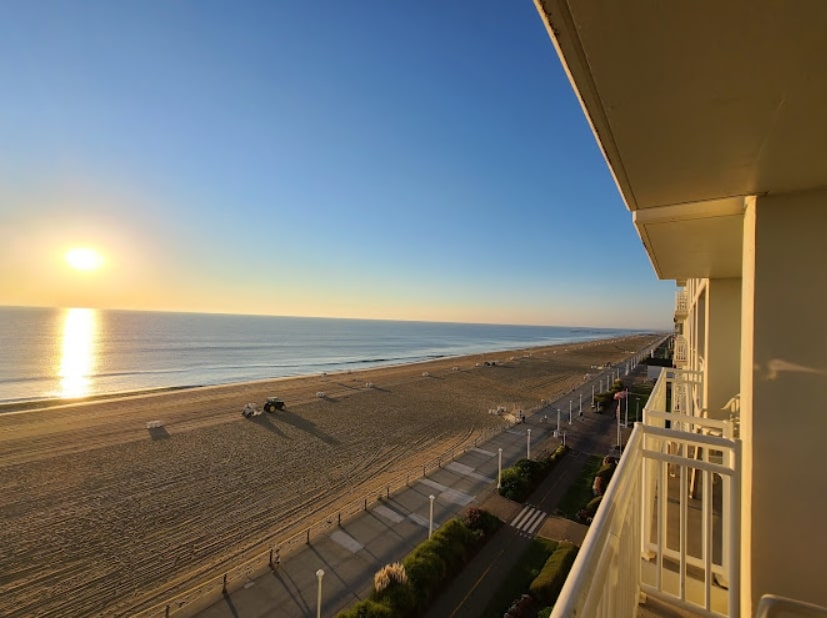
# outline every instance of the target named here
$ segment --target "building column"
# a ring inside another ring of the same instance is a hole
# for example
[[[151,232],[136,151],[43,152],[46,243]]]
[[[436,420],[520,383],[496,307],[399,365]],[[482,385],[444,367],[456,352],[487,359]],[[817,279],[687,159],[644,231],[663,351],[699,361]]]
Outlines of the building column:
[[[741,312],[741,279],[737,278],[709,279],[707,286],[705,349],[706,374],[704,381],[704,389],[703,404],[711,418],[728,420],[731,410],[731,401],[740,392],[740,378],[741,334],[740,330]]]
[[[827,541],[823,523],[827,520],[827,475],[825,471],[825,438],[827,434],[827,340],[825,325],[827,310],[827,189],[754,198],[747,201],[744,223],[742,297],[741,432],[743,442],[741,538],[742,615],[752,615],[760,597],[769,592],[827,606],[827,588],[824,584],[824,569]]]

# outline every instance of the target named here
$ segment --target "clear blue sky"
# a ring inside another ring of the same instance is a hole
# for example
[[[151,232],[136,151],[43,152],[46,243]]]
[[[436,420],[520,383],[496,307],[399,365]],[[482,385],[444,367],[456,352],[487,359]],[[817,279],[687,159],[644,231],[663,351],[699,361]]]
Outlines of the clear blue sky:
[[[532,1],[430,2],[215,2],[211,1],[59,2],[5,0],[0,13],[0,304],[68,306],[451,321],[670,328],[675,283],[658,281]],[[88,246],[104,255],[104,267],[93,271],[72,271],[62,258],[67,249]]]

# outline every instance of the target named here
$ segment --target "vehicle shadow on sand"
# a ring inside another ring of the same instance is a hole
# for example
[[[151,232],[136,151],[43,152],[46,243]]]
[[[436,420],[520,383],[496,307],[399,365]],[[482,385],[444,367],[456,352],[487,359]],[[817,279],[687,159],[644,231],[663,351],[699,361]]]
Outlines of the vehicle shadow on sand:
[[[271,419],[268,414],[261,414],[261,415],[250,417],[250,421],[283,438],[287,438],[287,436]]]
[[[318,429],[314,423],[303,417],[293,413],[286,409],[283,409],[276,413],[274,418],[284,421],[303,431],[307,432],[328,444],[332,445],[336,445],[340,444],[339,440],[328,434]]]

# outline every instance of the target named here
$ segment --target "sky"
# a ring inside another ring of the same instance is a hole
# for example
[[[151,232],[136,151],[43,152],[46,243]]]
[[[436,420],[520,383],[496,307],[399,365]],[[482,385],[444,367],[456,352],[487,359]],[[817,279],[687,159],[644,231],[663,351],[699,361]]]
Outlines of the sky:
[[[675,282],[658,281],[586,119],[532,1],[402,2],[147,0],[142,2],[5,0],[0,13],[0,305],[73,307],[549,325],[671,329]],[[91,247],[103,258],[100,268],[79,271],[64,259],[68,250]]]

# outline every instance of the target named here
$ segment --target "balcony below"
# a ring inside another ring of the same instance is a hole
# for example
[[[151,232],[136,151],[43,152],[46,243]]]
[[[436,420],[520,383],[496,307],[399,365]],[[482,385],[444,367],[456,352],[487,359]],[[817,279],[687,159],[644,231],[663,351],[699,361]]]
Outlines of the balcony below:
[[[661,373],[644,412],[644,423],[637,423],[625,448],[618,467],[551,616],[559,618],[573,616],[739,616],[739,604],[740,442],[732,438],[730,423],[706,419],[699,415],[692,394],[701,381],[694,373],[665,368]]]

